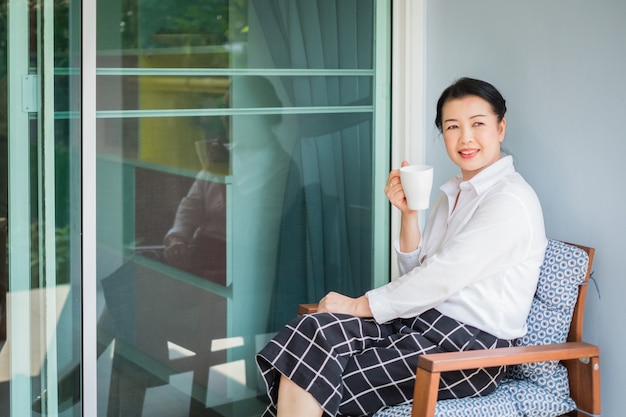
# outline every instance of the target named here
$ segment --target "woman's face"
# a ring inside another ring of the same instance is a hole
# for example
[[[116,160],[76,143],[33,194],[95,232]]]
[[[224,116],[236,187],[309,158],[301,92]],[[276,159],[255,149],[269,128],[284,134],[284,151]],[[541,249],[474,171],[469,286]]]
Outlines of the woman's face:
[[[505,134],[506,120],[499,121],[488,102],[477,96],[467,96],[462,98],[449,100],[442,106],[442,131],[447,152],[451,160],[460,168],[464,181],[468,180],[488,166],[500,159],[500,146]]]

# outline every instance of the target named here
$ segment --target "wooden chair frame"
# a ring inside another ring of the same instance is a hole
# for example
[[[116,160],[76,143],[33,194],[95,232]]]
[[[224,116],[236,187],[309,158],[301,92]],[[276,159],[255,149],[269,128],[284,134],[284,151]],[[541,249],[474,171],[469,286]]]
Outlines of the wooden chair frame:
[[[590,278],[595,249],[579,245],[571,244],[584,250],[589,256],[588,268],[584,283],[580,287],[569,330],[567,342],[558,344],[504,348],[433,354],[426,354],[419,357],[413,398],[412,417],[434,417],[441,372],[487,367],[515,365],[525,363],[559,360],[567,367],[570,390],[570,396],[578,407],[569,416],[599,416],[601,412],[599,347],[582,341],[584,309],[588,283]],[[315,312],[318,304],[301,304],[298,308],[298,314],[306,314]]]

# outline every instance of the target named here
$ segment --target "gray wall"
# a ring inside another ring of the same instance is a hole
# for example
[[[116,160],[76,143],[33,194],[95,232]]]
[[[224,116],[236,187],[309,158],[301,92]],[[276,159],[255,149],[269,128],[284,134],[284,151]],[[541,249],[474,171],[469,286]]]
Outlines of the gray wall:
[[[601,346],[603,416],[621,416],[623,381],[626,368],[622,353],[626,342],[626,280],[623,275],[626,246],[626,192],[623,179],[626,154],[626,18],[626,2],[619,0],[600,0],[593,2],[578,0],[530,0],[517,2],[497,0],[426,0],[426,103],[428,124],[425,128],[426,160],[437,168],[435,183],[440,184],[458,172],[446,156],[441,137],[434,127],[435,103],[441,91],[456,78],[464,75],[485,79],[498,87],[507,100],[509,110],[505,146],[514,156],[518,169],[535,188],[542,202],[548,237],[594,246],[597,250],[593,271],[600,290],[589,288],[584,332],[586,340]]]

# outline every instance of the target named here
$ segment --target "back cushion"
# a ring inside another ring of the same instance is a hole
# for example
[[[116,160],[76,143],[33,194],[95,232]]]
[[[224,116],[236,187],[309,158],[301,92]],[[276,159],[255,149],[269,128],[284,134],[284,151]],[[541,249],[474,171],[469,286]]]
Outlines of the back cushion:
[[[516,346],[524,346],[561,343],[566,342],[575,304],[577,299],[579,286],[584,282],[588,266],[588,254],[578,247],[554,240],[549,240],[539,278],[537,290],[533,301],[527,323],[528,330],[526,335],[516,341]],[[509,377],[516,379],[525,379],[559,396],[569,397],[569,386],[564,366],[557,361],[532,363],[513,366],[509,370]]]

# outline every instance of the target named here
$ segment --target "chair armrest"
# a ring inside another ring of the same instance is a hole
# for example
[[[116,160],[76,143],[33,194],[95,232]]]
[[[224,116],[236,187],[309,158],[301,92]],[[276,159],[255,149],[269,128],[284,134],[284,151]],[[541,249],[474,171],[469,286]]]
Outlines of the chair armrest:
[[[583,342],[567,342],[569,343],[516,347],[441,353],[421,355],[418,360],[418,367],[431,372],[440,372],[518,364],[534,362],[542,362],[554,360],[562,360],[599,357],[599,347]]]
[[[599,350],[597,346],[582,342],[570,342],[561,344],[515,347],[445,353],[427,354],[419,356],[414,391],[412,417],[433,417],[435,412],[438,391],[441,372],[489,367],[556,360],[590,359],[592,369],[599,365]],[[599,390],[599,373],[593,376],[597,380],[592,383],[594,390]],[[599,410],[599,403],[592,405],[592,410]]]
[[[300,304],[298,307],[298,316],[305,314],[311,314],[317,312],[318,303],[312,303],[310,304]]]

